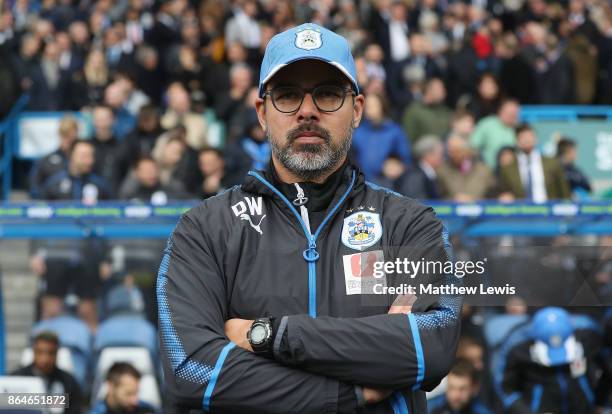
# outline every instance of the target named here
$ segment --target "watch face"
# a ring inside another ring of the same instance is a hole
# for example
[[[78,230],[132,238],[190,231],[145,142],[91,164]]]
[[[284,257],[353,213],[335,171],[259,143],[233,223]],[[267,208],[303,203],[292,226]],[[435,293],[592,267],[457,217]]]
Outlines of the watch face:
[[[265,326],[259,324],[252,327],[250,338],[251,338],[251,342],[255,344],[259,344],[263,342],[266,338],[266,334],[267,334]]]

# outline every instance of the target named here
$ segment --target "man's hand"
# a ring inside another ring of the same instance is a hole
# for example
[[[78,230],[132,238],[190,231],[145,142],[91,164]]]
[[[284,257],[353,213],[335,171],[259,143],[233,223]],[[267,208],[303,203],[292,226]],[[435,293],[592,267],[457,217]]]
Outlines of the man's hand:
[[[376,389],[363,387],[363,396],[366,404],[374,404],[379,402],[385,399],[390,396],[393,391],[385,389]]]
[[[407,314],[411,312],[412,307],[415,302],[417,298],[415,295],[409,294],[407,295],[399,295],[395,300],[389,310],[387,314],[401,314],[399,313]]]
[[[237,318],[233,318],[225,322],[224,330],[227,337],[238,346],[248,351],[253,352],[253,351],[247,339],[247,333],[251,327],[254,321],[252,320],[246,320]]]

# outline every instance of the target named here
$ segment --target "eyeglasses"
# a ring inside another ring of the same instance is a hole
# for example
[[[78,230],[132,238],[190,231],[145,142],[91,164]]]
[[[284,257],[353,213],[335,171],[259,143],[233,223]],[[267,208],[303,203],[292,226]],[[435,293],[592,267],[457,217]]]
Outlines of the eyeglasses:
[[[264,92],[264,96],[270,96],[274,107],[280,112],[285,113],[293,113],[299,110],[303,102],[306,93],[311,93],[314,104],[320,112],[334,112],[340,109],[343,105],[347,94],[356,94],[352,89],[333,85],[322,85],[314,88],[303,88],[295,86],[279,87]]]

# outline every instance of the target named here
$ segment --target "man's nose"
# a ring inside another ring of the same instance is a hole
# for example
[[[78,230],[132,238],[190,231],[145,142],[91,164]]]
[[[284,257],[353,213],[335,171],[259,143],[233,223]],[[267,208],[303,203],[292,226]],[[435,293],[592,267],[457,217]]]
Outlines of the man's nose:
[[[303,101],[298,111],[298,121],[307,121],[318,120],[320,113],[318,109],[315,104],[313,96],[311,93],[305,93]]]

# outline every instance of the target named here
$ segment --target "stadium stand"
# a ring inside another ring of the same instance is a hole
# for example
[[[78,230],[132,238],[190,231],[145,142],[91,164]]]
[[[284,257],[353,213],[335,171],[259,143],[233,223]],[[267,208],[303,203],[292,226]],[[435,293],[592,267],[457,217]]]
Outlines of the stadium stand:
[[[0,2],[0,261],[4,305],[0,309],[0,375],[32,361],[31,336],[46,329],[57,332],[61,344],[57,363],[91,393],[87,398],[93,405],[106,395],[105,373],[114,362],[128,361],[141,372],[140,399],[159,409],[164,405],[156,334],[155,278],[164,243],[181,214],[199,202],[239,183],[249,168],[266,168],[272,151],[253,111],[260,62],[266,42],[280,30],[311,20],[347,37],[355,55],[359,83],[369,102],[362,125],[356,130],[352,158],[372,181],[429,203],[445,222],[459,258],[490,258],[488,280],[505,279],[530,284],[524,306],[511,310],[506,303],[468,303],[463,318],[463,336],[484,345],[481,400],[496,412],[503,412],[504,398],[499,399],[506,355],[531,339],[532,314],[545,305],[568,305],[574,329],[599,323],[605,340],[595,359],[598,381],[593,403],[602,410],[611,408],[612,354],[609,344],[612,285],[612,6],[608,0],[543,1],[366,0],[301,1],[278,0],[126,1],[22,0]],[[0,377],[0,387],[20,384],[31,392],[41,390],[39,378]],[[94,144],[90,162],[71,159],[72,144],[78,139]],[[59,290],[49,290],[49,271],[58,258],[67,262]],[[83,263],[99,283],[86,295],[70,276],[82,276]],[[535,142],[518,143],[516,129],[524,122],[532,126]],[[570,191],[556,191],[536,177],[553,177]],[[525,170],[524,162],[535,153],[543,168]],[[79,191],[67,191],[66,179],[78,184]],[[95,306],[83,309],[83,300],[91,299]],[[436,390],[441,402],[445,388]]]

